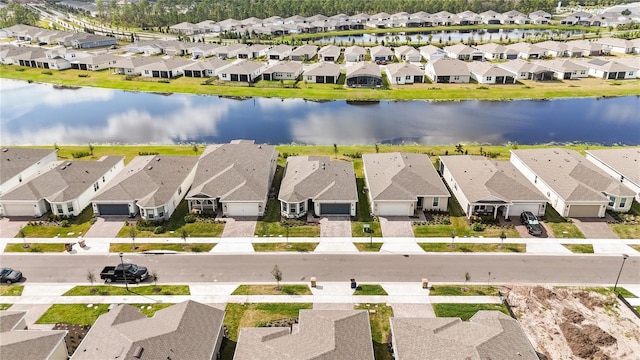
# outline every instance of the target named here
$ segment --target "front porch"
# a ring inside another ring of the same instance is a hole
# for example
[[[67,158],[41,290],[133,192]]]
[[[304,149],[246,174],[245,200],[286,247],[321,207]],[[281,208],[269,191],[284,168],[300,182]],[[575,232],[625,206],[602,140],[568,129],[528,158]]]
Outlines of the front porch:
[[[493,219],[497,219],[499,214],[501,218],[508,219],[509,207],[513,204],[501,203],[491,203],[482,202],[478,203],[474,203],[470,204],[467,213],[467,218],[471,218],[472,216],[485,217],[492,217]]]

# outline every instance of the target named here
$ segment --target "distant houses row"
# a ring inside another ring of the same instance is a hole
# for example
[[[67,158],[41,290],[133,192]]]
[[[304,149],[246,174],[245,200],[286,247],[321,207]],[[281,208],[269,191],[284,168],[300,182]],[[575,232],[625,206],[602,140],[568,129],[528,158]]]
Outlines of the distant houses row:
[[[333,161],[327,156],[288,156],[279,193],[275,194],[272,183],[277,167],[278,154],[274,147],[245,140],[237,140],[227,144],[208,146],[200,157],[156,155],[135,157],[125,166],[123,157],[108,156],[96,161],[56,161],[56,152],[42,149],[4,148],[1,152],[0,216],[41,216],[49,211],[56,215],[77,215],[90,204],[95,215],[139,216],[152,221],[168,219],[182,200],[186,199],[190,211],[197,213],[219,213],[226,216],[263,216],[269,198],[278,196],[281,215],[286,218],[298,218],[311,214],[319,216],[356,216],[358,197],[353,162]],[[571,150],[553,149],[512,150],[510,161],[495,161],[477,155],[440,156],[436,170],[427,155],[408,153],[363,154],[364,172],[372,214],[383,216],[412,216],[418,211],[446,211],[449,197],[454,194],[468,218],[474,214],[509,218],[527,210],[542,216],[548,203],[563,217],[604,217],[606,209],[623,212],[629,211],[634,198],[640,199],[640,177],[636,171],[640,158],[640,148],[589,150],[586,158]]]

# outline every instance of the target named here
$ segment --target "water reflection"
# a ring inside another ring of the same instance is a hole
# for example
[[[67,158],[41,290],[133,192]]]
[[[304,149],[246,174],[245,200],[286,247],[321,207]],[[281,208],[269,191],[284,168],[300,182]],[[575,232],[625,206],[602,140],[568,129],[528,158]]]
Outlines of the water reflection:
[[[97,89],[57,90],[48,85],[0,80],[0,142],[5,145],[24,145],[108,143],[132,143],[227,142],[232,139],[245,138],[268,143],[345,144],[400,143],[446,144],[461,142],[503,143],[514,141],[522,144],[552,142],[583,142],[640,144],[640,100],[636,97],[598,99],[574,99],[547,101],[475,101],[431,103],[422,101],[400,102],[382,102],[371,105],[349,105],[345,101],[315,102],[298,99],[276,99],[258,98],[241,101],[210,96],[196,96],[176,94],[169,96]]]

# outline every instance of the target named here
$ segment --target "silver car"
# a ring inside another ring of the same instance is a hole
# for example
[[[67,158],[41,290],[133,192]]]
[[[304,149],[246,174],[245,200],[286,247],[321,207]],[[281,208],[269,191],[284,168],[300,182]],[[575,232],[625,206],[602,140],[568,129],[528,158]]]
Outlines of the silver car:
[[[3,283],[10,284],[18,282],[22,279],[22,273],[18,270],[13,269],[9,268],[2,268],[1,270],[0,277],[0,281]]]

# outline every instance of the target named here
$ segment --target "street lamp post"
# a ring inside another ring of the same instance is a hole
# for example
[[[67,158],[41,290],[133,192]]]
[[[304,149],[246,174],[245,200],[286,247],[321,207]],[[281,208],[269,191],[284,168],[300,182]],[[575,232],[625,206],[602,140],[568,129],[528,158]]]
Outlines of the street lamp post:
[[[129,291],[128,287],[128,283],[126,275],[126,273],[123,260],[123,253],[121,252],[120,251],[119,256],[121,260],[122,269],[124,277],[125,285],[127,292]]]
[[[615,292],[617,288],[617,286],[621,273],[623,269],[624,264],[626,260],[626,259],[630,256],[626,254],[622,254],[623,260],[621,265],[620,270],[615,283],[613,291]]]

